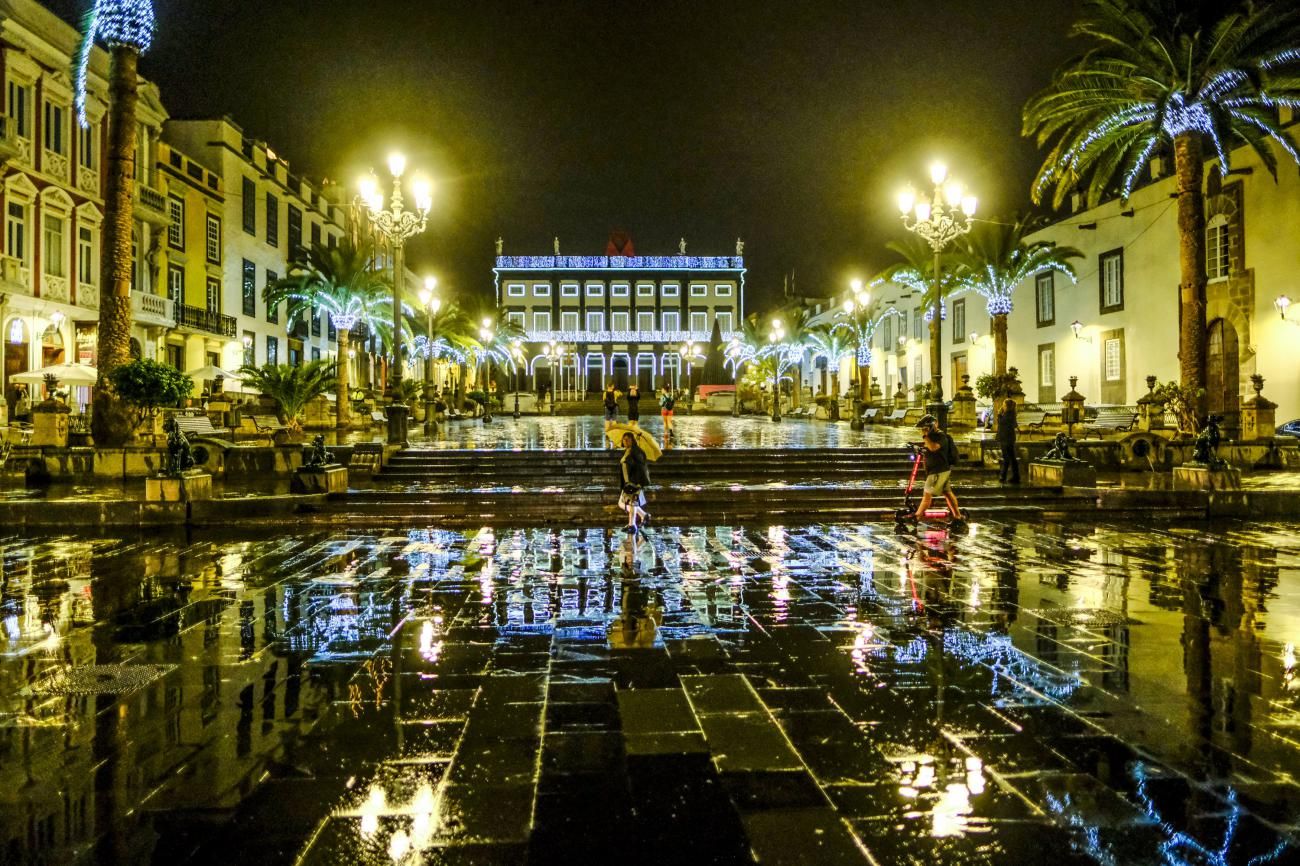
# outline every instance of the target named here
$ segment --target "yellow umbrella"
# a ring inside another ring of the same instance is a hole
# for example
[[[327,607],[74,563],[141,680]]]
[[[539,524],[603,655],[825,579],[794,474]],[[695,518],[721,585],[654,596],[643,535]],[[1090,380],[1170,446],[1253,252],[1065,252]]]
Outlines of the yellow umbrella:
[[[637,444],[646,455],[647,459],[651,461],[657,461],[662,453],[661,449],[655,438],[647,431],[638,427],[633,427],[627,424],[616,423],[609,426],[605,434],[615,446],[622,447],[623,434],[630,434],[634,436]]]

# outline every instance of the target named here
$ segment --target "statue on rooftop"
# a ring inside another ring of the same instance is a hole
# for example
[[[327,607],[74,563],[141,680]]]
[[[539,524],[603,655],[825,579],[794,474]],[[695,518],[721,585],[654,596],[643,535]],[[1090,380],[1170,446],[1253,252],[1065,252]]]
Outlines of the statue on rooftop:
[[[499,256],[503,254],[503,238],[499,236],[495,242],[496,255]]]
[[[686,242],[684,238],[680,238],[679,243],[678,249],[679,255],[686,256]]]
[[[744,248],[744,244],[743,240],[738,237],[736,241],[735,254],[738,257],[743,256]]]
[[[553,245],[554,255],[559,256],[560,254],[560,243],[557,235],[553,240]]]

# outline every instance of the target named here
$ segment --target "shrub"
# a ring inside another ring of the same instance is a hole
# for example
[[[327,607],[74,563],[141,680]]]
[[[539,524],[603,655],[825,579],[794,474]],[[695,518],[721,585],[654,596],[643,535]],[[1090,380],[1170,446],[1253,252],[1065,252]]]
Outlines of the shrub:
[[[299,416],[306,405],[315,398],[332,392],[337,385],[336,362],[322,359],[298,366],[284,365],[265,365],[261,367],[243,367],[240,371],[240,379],[244,386],[254,388],[260,393],[273,399],[277,405],[277,413],[282,423],[294,430],[301,430]]]
[[[177,407],[191,392],[194,385],[193,380],[171,366],[148,359],[138,359],[109,371],[108,377],[119,398],[135,411],[134,427],[138,427],[146,420],[153,417],[162,407]]]
[[[1180,433],[1195,435],[1200,429],[1198,408],[1206,392],[1202,389],[1193,389],[1172,381],[1156,386],[1152,395],[1163,404],[1167,413],[1172,414],[1176,420]]]
[[[1009,396],[1015,393],[1018,385],[1017,377],[1009,373],[1004,374],[986,373],[981,375],[976,379],[975,390],[977,396],[984,400],[996,401]]]

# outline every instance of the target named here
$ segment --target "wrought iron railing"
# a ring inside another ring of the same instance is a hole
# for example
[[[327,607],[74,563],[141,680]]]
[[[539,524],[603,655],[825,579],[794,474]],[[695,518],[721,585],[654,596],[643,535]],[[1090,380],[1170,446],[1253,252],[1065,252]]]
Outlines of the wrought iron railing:
[[[236,337],[237,327],[236,319],[232,317],[200,307],[181,305],[178,309],[177,320],[178,326],[191,328],[226,337]]]

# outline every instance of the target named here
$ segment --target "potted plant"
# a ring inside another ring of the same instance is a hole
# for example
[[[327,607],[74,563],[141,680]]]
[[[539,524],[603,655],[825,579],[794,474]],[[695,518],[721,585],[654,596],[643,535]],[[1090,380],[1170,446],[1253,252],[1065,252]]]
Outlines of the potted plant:
[[[1187,439],[1195,438],[1200,429],[1200,418],[1198,409],[1205,394],[1204,390],[1184,386],[1176,382],[1171,381],[1155,387],[1151,395],[1156,401],[1163,403],[1165,412],[1173,416],[1176,422],[1180,438]]]
[[[336,362],[324,359],[305,363],[301,366],[281,365],[246,366],[240,369],[240,378],[245,387],[254,389],[275,402],[278,419],[288,428],[289,442],[302,442],[304,438],[300,417],[305,407],[311,400],[331,392],[336,386]]]
[[[193,381],[174,367],[148,359],[136,359],[109,372],[109,378],[115,393],[132,413],[133,438],[138,439],[143,429],[152,438],[159,410],[166,407],[177,407],[186,399],[193,389]]]
[[[996,419],[1006,399],[1020,392],[1020,386],[1017,375],[1013,372],[1001,373],[985,373],[976,378],[975,389],[976,395],[982,400],[989,401],[992,405],[990,429],[996,429]]]

